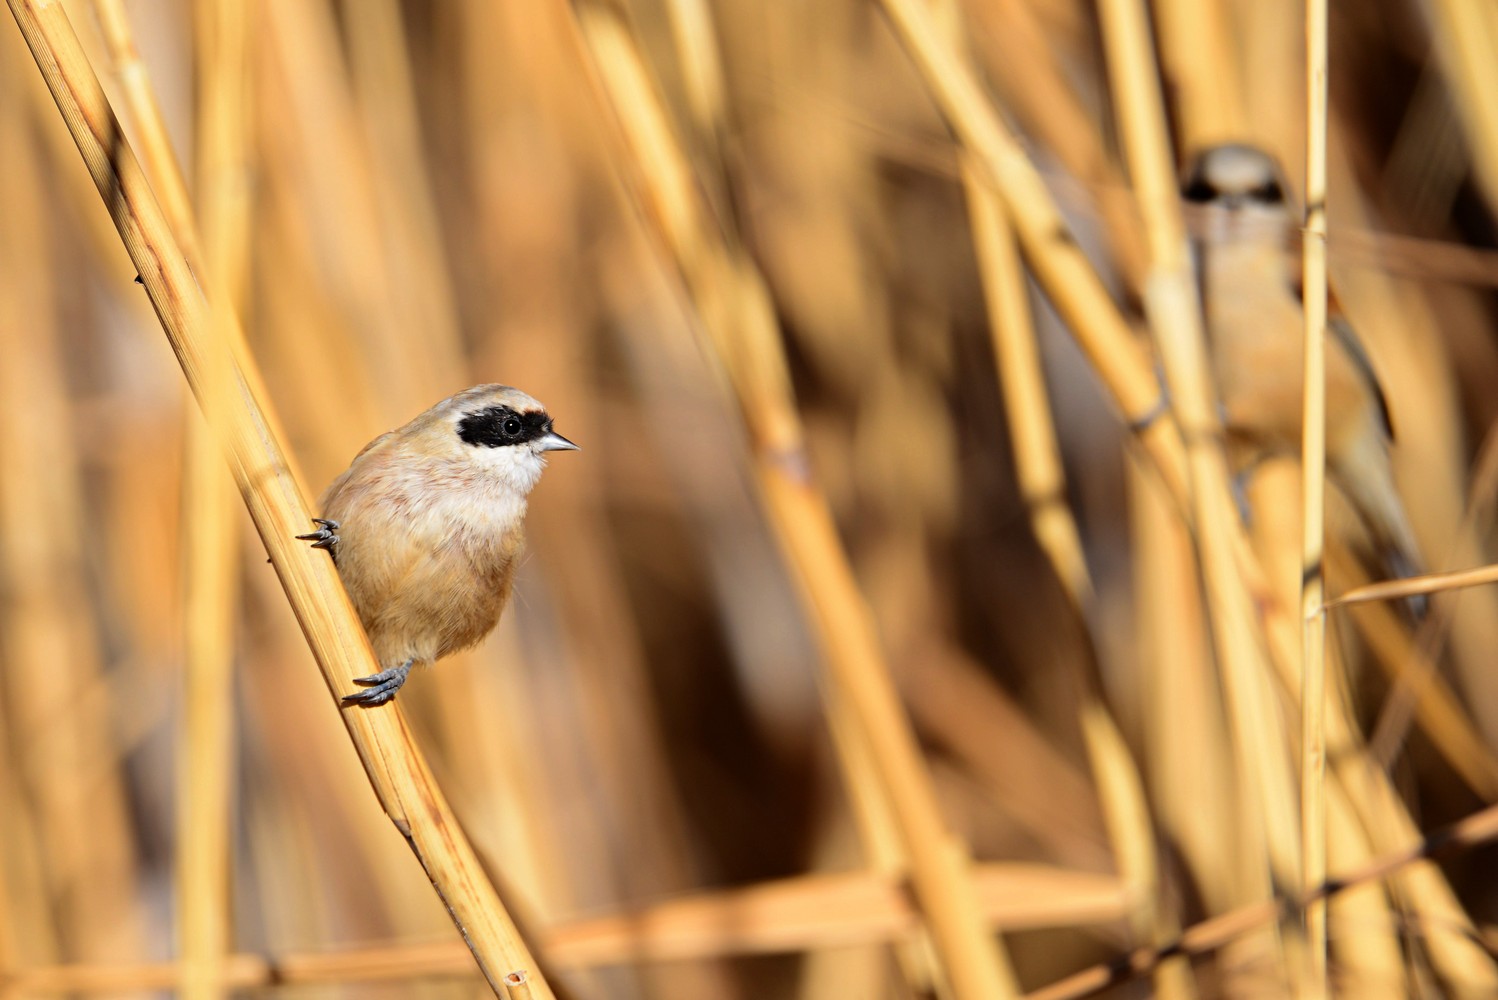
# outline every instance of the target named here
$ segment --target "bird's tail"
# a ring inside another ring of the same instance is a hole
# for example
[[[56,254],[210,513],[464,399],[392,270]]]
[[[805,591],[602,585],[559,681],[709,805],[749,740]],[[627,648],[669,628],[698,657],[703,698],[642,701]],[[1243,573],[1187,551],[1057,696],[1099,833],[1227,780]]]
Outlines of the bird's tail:
[[[1407,578],[1422,575],[1426,567],[1404,506],[1394,484],[1386,442],[1372,435],[1365,435],[1363,440],[1338,462],[1333,472],[1366,526],[1373,551],[1380,568],[1393,578]],[[1410,606],[1417,618],[1424,617],[1428,602],[1424,595],[1410,598]]]

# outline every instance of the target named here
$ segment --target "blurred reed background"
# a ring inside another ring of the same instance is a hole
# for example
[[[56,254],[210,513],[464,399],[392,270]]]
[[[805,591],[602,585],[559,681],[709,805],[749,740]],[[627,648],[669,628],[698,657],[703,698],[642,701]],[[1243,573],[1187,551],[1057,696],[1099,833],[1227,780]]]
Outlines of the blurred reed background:
[[[1141,93],[1119,83],[1122,65],[1157,66],[1171,134],[1143,153],[1172,165],[1214,141],[1252,141],[1278,154],[1298,192],[1305,154],[1303,9],[1252,0],[1154,0],[1152,50],[1136,0],[780,1],[68,0],[64,5],[150,173],[169,146],[183,165],[213,298],[237,308],[286,439],[315,495],[366,441],[466,385],[501,380],[536,394],[584,451],[556,462],[532,498],[529,555],[501,629],[479,649],[418,674],[398,699],[477,851],[532,934],[554,988],[576,998],[941,996],[958,947],[914,915],[933,901],[1004,932],[983,996],[1033,989],[1216,917],[1246,918],[1111,995],[1280,997],[1303,977],[1299,925],[1251,907],[1298,890],[1300,484],[1295,462],[1269,461],[1250,478],[1249,547],[1235,519],[1214,562],[1188,494],[1172,420],[1128,431],[1157,395],[1142,306],[1157,260],[1124,152]],[[18,31],[0,23],[0,648],[0,996],[487,996],[425,875],[380,809],[109,220]],[[1431,570],[1488,564],[1498,481],[1494,221],[1498,176],[1498,9],[1479,0],[1345,0],[1331,4],[1330,277],[1382,376],[1398,432],[1395,472]],[[1326,819],[1330,875],[1352,875],[1498,800],[1498,597],[1483,587],[1437,594],[1419,624],[1399,602],[1357,604],[1329,613]],[[1329,915],[1332,991],[1354,997],[1498,996],[1498,849],[1469,844],[1336,894]],[[1330,595],[1369,583],[1334,496],[1328,514]],[[1099,277],[1048,245],[1058,208]],[[987,89],[962,90],[969,64]]]

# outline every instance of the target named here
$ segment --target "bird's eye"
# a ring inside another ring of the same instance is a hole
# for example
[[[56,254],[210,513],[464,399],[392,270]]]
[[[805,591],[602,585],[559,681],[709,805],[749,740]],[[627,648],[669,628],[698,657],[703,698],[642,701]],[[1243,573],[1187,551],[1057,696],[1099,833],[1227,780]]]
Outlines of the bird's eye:
[[[1212,201],[1217,195],[1216,189],[1202,178],[1195,178],[1186,185],[1182,192],[1185,199],[1191,202],[1200,204]]]
[[[1284,201],[1284,195],[1278,181],[1270,180],[1253,191],[1252,195],[1255,200],[1269,204],[1278,204]]]
[[[506,435],[512,437],[517,436],[521,433],[522,427],[521,423],[516,417],[510,417],[505,420],[503,424],[503,430]]]

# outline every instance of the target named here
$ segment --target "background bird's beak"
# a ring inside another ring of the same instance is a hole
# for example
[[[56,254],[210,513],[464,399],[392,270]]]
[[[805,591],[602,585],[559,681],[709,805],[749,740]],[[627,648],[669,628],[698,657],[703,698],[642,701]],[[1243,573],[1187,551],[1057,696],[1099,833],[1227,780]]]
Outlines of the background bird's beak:
[[[580,450],[579,446],[553,431],[538,439],[538,450],[542,452],[556,450]]]

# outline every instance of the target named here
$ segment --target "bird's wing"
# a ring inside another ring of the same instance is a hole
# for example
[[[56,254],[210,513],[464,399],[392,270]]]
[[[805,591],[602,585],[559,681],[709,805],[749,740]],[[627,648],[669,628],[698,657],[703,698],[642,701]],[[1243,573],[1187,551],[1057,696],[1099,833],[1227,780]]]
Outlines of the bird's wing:
[[[1343,314],[1333,313],[1328,316],[1328,331],[1343,348],[1354,365],[1365,378],[1376,401],[1383,427],[1390,441],[1394,440],[1395,436],[1390,409],[1383,388],[1369,356],[1353,328]]]
[[[1366,349],[1347,318],[1339,303],[1334,289],[1328,289],[1327,331],[1344,350],[1354,366],[1366,381],[1375,399],[1384,430],[1390,442],[1396,438],[1391,413],[1383,387]],[[1298,300],[1304,305],[1304,291],[1300,273],[1293,271],[1292,288]]]
[[[373,439],[363,447],[351,461],[348,467],[331,482],[320,498],[319,503],[322,513],[326,514],[330,505],[359,466],[361,460],[394,435],[395,431],[388,431]]]
[[[376,448],[394,435],[396,431],[392,430],[383,433],[379,435],[365,445],[352,460],[351,465],[356,462],[366,454]]]

